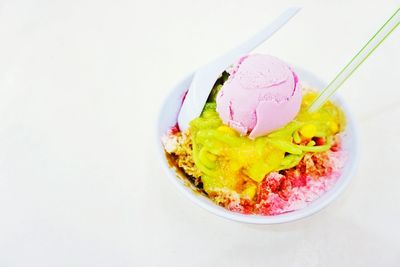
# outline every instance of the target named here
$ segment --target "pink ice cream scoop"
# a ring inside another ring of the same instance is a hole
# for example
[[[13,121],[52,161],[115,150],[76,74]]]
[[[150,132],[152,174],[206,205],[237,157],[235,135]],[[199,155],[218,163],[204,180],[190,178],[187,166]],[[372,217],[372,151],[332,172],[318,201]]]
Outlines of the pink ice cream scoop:
[[[286,63],[272,56],[257,54],[242,57],[234,68],[230,76],[217,95],[217,110],[223,122],[244,135],[248,134],[251,139],[262,136],[282,127],[292,120],[296,116],[299,111],[302,98],[302,94],[297,75],[293,71]]]

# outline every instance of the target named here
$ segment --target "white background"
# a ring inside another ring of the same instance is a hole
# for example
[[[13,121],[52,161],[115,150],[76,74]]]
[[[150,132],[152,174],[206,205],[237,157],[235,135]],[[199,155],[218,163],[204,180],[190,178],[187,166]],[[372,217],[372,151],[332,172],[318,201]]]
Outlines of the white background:
[[[213,0],[191,1],[99,1],[36,1],[0,0],[0,266],[325,266],[400,266],[400,179],[399,175],[400,135],[400,29],[396,30],[340,90],[354,111],[360,131],[362,156],[358,172],[343,195],[329,207],[312,217],[290,224],[271,226],[253,226],[228,221],[217,217],[193,205],[176,190],[163,173],[155,153],[154,126],[159,106],[173,84],[190,71],[237,44],[261,28],[294,1],[223,1]],[[275,36],[259,48],[258,52],[273,54],[293,64],[302,66],[326,80],[332,79],[337,72],[400,5],[400,0],[318,1],[297,1],[304,7],[303,11]]]

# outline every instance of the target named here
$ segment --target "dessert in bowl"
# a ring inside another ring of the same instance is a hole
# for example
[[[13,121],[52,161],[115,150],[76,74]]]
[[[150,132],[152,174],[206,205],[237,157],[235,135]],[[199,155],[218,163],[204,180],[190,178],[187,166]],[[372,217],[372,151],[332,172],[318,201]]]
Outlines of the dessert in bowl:
[[[187,77],[174,88],[164,103],[160,113],[157,131],[157,139],[160,155],[168,175],[181,191],[197,204],[218,215],[238,221],[265,224],[291,221],[310,215],[326,206],[343,190],[350,178],[354,169],[357,149],[354,122],[348,109],[342,99],[336,97],[311,114],[307,110],[317,94],[317,88],[324,88],[324,83],[312,74],[300,69],[295,69],[275,57],[264,55],[251,55],[242,58],[231,68],[224,72],[215,84],[208,100],[200,117],[191,122],[188,131],[181,132],[177,124],[177,116],[192,76]]]

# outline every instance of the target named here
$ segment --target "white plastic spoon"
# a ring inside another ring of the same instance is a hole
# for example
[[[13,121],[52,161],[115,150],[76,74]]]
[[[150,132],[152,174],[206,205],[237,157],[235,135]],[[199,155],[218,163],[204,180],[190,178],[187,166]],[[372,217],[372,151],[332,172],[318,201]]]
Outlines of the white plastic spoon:
[[[215,82],[221,73],[229,66],[239,59],[239,57],[247,54],[266,40],[282,27],[295,15],[300,11],[301,8],[293,7],[288,9],[284,12],[271,23],[255,35],[237,47],[226,54],[205,65],[196,71],[178,116],[178,124],[182,132],[186,131],[188,129],[190,121],[200,116],[208,97]]]

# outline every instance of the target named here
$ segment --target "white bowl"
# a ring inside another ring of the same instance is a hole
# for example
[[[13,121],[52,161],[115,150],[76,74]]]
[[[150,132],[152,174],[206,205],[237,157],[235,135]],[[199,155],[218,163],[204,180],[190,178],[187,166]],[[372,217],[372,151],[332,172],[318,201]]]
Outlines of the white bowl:
[[[311,215],[319,211],[335,200],[348,184],[355,170],[356,164],[358,157],[358,139],[352,115],[343,99],[336,95],[332,99],[335,103],[341,107],[346,116],[347,123],[343,140],[343,149],[347,150],[348,156],[341,175],[333,187],[327,192],[304,208],[294,211],[278,215],[271,216],[253,215],[246,215],[230,211],[224,208],[219,206],[207,197],[195,192],[180,178],[177,175],[174,168],[170,167],[166,158],[161,142],[161,138],[170,128],[176,124],[178,113],[182,103],[182,98],[190,84],[193,75],[188,75],[174,87],[166,98],[161,108],[157,124],[157,132],[156,136],[159,156],[166,174],[176,187],[194,203],[216,215],[236,221],[257,224],[274,224],[288,222],[300,219]],[[313,74],[300,68],[294,68],[298,75],[301,83],[316,88],[324,88],[326,84]]]

